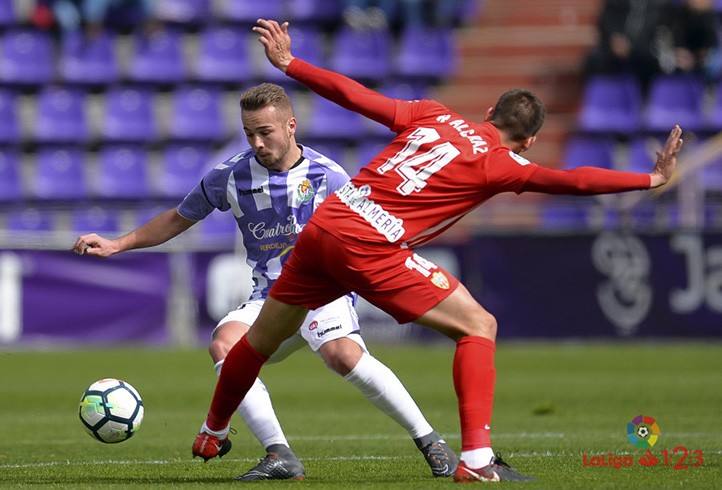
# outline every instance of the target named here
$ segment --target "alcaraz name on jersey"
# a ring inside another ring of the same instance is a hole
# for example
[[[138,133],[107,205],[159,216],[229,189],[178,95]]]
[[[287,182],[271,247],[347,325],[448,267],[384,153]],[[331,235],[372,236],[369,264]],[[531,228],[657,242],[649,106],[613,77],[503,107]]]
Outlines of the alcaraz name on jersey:
[[[315,210],[327,196],[343,186],[350,179],[343,168],[334,161],[307,147],[302,147],[302,158],[289,170],[284,172],[270,171],[257,161],[252,150],[240,153],[220,164],[203,177],[202,181],[187,195],[178,207],[178,212],[188,220],[201,221],[215,209],[223,211],[231,210],[240,230],[242,243],[247,253],[247,263],[253,270],[254,289],[250,299],[265,298],[273,283],[280,274],[283,263],[288,257],[297,237]]]

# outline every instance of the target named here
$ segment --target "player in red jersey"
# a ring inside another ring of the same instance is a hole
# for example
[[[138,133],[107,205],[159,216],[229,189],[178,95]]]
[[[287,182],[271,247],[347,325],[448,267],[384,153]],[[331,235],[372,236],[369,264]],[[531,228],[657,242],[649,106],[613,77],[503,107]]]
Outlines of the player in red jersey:
[[[292,56],[286,23],[260,19],[255,29],[272,65],[326,98],[385,125],[397,133],[397,137],[352,179],[319,207],[299,237],[296,246],[253,326],[229,353],[206,420],[193,448],[225,440],[231,416],[267,359],[299,327],[309,309],[319,307],[352,290],[403,322],[413,321],[447,335],[457,343],[452,367],[461,424],[462,455],[454,481],[526,480],[492,453],[490,431],[495,375],[494,360],[497,322],[452,275],[414,252],[413,247],[430,240],[490,197],[503,192],[534,192],[588,195],[656,188],[670,181],[682,143],[680,127],[674,126],[650,174],[641,174],[586,167],[566,171],[544,168],[518,155],[532,146],[546,114],[542,103],[529,91],[514,89],[502,95],[481,124],[469,121],[435,101],[404,101],[387,98],[341,75],[311,65]]]

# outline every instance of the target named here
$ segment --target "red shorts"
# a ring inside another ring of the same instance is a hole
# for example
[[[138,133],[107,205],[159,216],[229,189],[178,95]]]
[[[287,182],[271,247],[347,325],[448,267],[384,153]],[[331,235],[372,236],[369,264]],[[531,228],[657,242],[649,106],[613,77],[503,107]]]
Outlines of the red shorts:
[[[458,280],[442,268],[418,255],[414,251],[393,246],[377,246],[343,241],[309,222],[299,236],[293,251],[269,293],[271,297],[282,302],[314,309],[329,303],[335,299],[351,292],[355,292],[374,305],[391,315],[400,323],[406,323],[417,319],[452,293],[459,284]]]

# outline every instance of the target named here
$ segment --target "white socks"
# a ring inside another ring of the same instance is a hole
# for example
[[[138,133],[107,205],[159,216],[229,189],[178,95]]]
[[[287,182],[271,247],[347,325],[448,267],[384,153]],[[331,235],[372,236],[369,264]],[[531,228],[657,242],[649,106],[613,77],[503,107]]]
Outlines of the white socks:
[[[239,406],[237,411],[247,425],[250,430],[259,441],[265,449],[274,444],[280,444],[289,446],[273,408],[269,394],[265,386],[260,379],[256,378],[254,383]],[[224,361],[220,360],[214,367],[215,371],[219,376]]]
[[[401,382],[389,368],[372,356],[364,352],[354,369],[343,378],[359,389],[368,400],[407,430],[413,439],[424,436],[432,432],[433,430],[410,395]]]
[[[466,463],[467,467],[474,469],[478,469],[486,466],[492,463],[495,456],[492,448],[488,447],[486,448],[480,448],[469,451],[462,451],[460,459]]]
[[[230,430],[230,425],[224,429],[220,431],[215,431],[208,428],[205,421],[204,421],[201,427],[200,431],[214,436],[221,440],[226,439]]]

